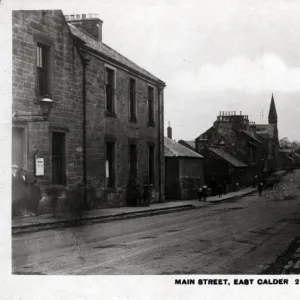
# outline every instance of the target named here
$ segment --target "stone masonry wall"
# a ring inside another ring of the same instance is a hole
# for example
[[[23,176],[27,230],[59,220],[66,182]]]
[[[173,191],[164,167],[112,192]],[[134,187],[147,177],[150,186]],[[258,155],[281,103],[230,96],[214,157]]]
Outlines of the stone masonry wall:
[[[51,186],[51,131],[61,130],[67,134],[67,185],[72,188],[77,183],[81,181],[83,172],[82,155],[83,120],[82,115],[82,66],[77,52],[61,11],[36,11],[13,11],[12,15],[13,27],[13,95],[12,108],[22,113],[40,113],[40,108],[37,103],[38,99],[36,91],[37,87],[36,82],[36,52],[37,42],[43,43],[45,40],[51,44],[52,84],[51,98],[55,102],[47,122],[16,122],[12,124],[21,124],[27,132],[28,141],[27,156],[27,169],[33,173],[33,154],[38,150],[37,156],[45,158],[45,176],[36,178],[42,186]]]
[[[153,143],[155,146],[155,184],[152,193],[152,202],[158,201],[158,187],[159,189],[158,175],[159,167],[164,172],[163,139],[163,124],[160,129],[162,136],[160,148],[158,145],[158,96],[157,87],[155,87],[155,127],[147,126],[147,120],[148,114],[147,97],[148,81],[133,75],[115,65],[106,63],[97,57],[91,56],[87,69],[87,139],[88,143],[87,148],[87,169],[88,181],[93,182],[94,196],[94,201],[98,207],[105,206],[119,206],[126,205],[126,190],[129,178],[129,141],[134,140],[137,145],[138,177],[141,188],[145,185],[148,175],[148,143]],[[115,188],[111,189],[105,188],[105,138],[114,138],[116,147],[115,172]],[[105,111],[105,65],[115,69],[116,83],[115,98],[115,117],[106,116]],[[134,78],[136,82],[137,122],[135,123],[129,121],[129,99],[128,82],[130,77]],[[162,154],[161,159],[162,163],[159,163],[159,147]],[[161,187],[164,195],[164,181]],[[161,125],[163,120],[161,111]],[[164,173],[162,174],[162,180],[164,180]],[[163,102],[160,107],[163,109]]]

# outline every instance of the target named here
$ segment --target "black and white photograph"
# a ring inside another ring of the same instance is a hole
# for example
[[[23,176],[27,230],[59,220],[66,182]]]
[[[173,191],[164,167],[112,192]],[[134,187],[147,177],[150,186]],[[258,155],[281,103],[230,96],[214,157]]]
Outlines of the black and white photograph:
[[[80,1],[75,0],[38,5],[10,5],[8,31],[11,44],[11,67],[0,76],[11,74],[11,99],[8,119],[10,157],[6,161],[9,171],[9,196],[5,198],[11,212],[11,275],[176,275],[174,286],[194,284],[193,274],[198,285],[251,285],[251,279],[239,279],[241,275],[255,275],[257,285],[297,286],[300,272],[300,47],[300,2],[293,0],[260,1],[216,0],[211,1],[147,0]],[[212,275],[235,275],[234,279],[220,279],[216,284]]]

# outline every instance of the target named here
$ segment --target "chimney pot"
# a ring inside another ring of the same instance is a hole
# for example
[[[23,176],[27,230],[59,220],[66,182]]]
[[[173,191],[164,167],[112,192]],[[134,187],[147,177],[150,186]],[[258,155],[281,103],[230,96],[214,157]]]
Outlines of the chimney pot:
[[[172,139],[172,128],[170,127],[170,123],[169,121],[169,125],[167,129],[167,137],[171,139]]]
[[[96,39],[100,41],[102,41],[102,24],[103,22],[99,19],[98,14],[76,14],[76,16],[71,14],[68,18],[68,22],[86,32],[92,36]]]

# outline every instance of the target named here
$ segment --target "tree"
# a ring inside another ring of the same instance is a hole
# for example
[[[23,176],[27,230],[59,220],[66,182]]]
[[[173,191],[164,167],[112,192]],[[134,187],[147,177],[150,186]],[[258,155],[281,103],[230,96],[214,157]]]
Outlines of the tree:
[[[280,139],[279,144],[281,148],[286,149],[290,149],[291,147],[291,143],[287,137],[283,137],[285,138]]]

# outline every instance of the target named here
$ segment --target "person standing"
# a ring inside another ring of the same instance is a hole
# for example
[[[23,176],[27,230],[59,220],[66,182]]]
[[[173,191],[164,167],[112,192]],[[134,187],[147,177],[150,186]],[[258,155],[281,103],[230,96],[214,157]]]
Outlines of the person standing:
[[[198,190],[198,200],[201,201],[202,201],[203,193],[203,189],[201,185]]]
[[[202,187],[202,192],[203,202],[206,202],[207,194],[207,187],[205,183],[204,184]]]

